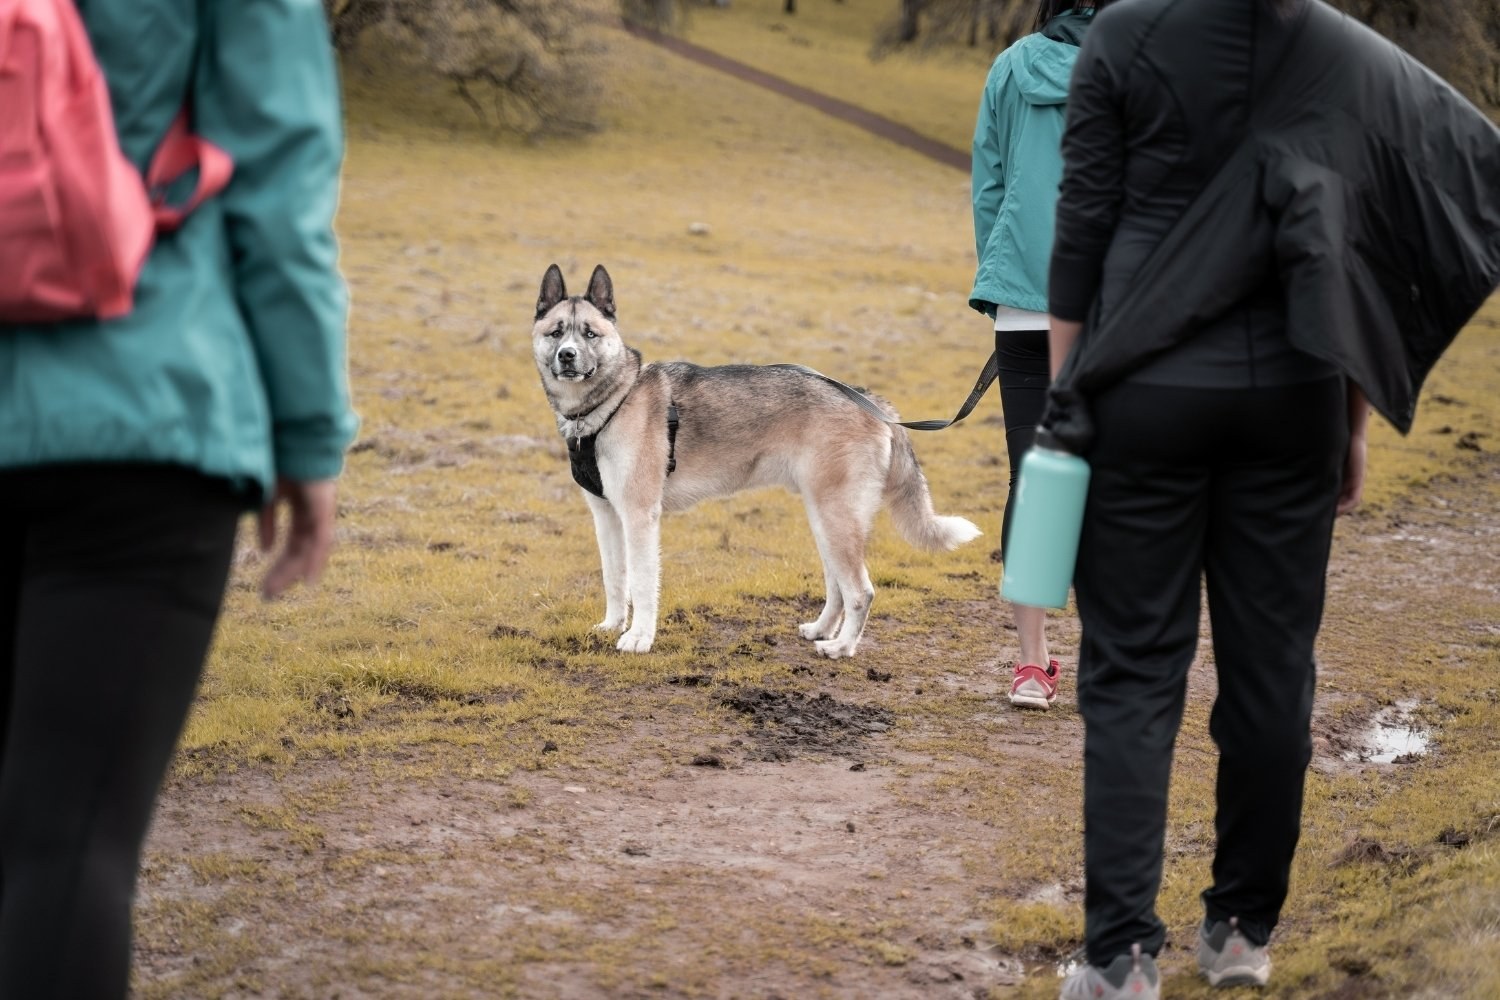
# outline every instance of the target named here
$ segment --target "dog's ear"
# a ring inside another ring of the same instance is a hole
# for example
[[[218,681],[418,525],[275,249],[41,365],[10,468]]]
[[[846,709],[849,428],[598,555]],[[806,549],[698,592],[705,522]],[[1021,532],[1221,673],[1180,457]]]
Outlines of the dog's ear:
[[[593,271],[585,298],[607,318],[612,321],[616,318],[615,301],[611,279],[603,265],[598,265]]]
[[[567,298],[567,294],[563,276],[559,267],[554,263],[548,269],[543,278],[536,309],[536,318],[539,319],[560,302]]]

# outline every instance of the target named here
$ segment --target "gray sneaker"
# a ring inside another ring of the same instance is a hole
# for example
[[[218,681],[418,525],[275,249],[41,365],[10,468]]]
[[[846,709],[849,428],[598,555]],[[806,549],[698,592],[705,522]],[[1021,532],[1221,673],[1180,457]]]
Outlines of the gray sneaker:
[[[1140,945],[1132,945],[1131,953],[1117,956],[1105,969],[1085,964],[1069,974],[1062,984],[1060,1000],[1160,1000],[1160,976],[1153,957],[1140,951]]]
[[[1218,921],[1211,927],[1200,927],[1198,961],[1200,971],[1213,987],[1224,987],[1246,985],[1265,986],[1269,979],[1271,964],[1266,947],[1253,945],[1237,928],[1238,917],[1232,917],[1227,921]]]

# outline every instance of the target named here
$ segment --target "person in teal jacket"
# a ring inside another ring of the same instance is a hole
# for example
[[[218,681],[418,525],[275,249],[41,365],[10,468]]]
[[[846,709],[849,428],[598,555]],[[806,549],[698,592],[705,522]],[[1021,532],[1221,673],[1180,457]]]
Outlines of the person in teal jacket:
[[[142,171],[183,106],[190,108],[193,130],[234,157],[228,188],[193,211],[178,232],[159,236],[140,277],[133,311],[118,320],[25,327],[0,323],[0,997],[124,997],[130,962],[130,912],[138,858],[154,800],[191,701],[223,597],[237,523],[246,510],[261,510],[261,546],[275,548],[278,507],[289,511],[289,528],[262,587],[269,599],[299,581],[314,582],[325,563],[333,534],[334,482],[357,426],[348,397],[345,351],[346,300],[332,227],[343,150],[339,81],[319,0],[79,0],[78,6],[105,76],[123,152]]]
[[[1081,42],[1096,9],[1106,4],[1093,0],[1040,0],[1035,29],[1000,53],[992,65],[983,92],[974,135],[971,186],[978,265],[969,305],[993,320],[1011,481],[1002,523],[1002,557],[1007,550],[1017,478],[1023,454],[1033,442],[1049,382],[1047,322],[1047,276],[1052,247],[1054,214],[1062,168],[1061,145],[1069,81]],[[1009,699],[1016,706],[1046,709],[1055,701],[1061,665],[1048,656],[1044,609],[1012,605],[1020,647]]]

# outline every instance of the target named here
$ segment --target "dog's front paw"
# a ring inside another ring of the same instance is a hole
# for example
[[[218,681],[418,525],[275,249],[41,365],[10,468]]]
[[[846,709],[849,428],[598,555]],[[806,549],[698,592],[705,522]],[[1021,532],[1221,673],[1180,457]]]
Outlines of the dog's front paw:
[[[851,657],[855,654],[857,647],[857,641],[832,640],[814,642],[818,653],[831,659]]]
[[[607,616],[604,620],[594,625],[592,630],[598,632],[606,632],[619,633],[625,628],[625,619],[623,615],[616,617],[611,617]]]
[[[616,645],[617,649],[624,652],[637,653],[649,652],[654,642],[654,632],[632,629],[621,636]]]

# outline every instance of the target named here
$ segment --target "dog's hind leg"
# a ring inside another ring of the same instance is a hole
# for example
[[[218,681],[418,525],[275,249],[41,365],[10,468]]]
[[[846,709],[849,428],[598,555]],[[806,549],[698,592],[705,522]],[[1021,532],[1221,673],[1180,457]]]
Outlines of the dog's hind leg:
[[[630,608],[627,587],[626,556],[623,527],[618,513],[607,500],[585,492],[585,496],[593,516],[600,553],[606,604],[604,619],[594,626],[594,630],[616,632],[624,630]]]
[[[855,654],[873,602],[874,590],[863,560],[864,537],[862,532],[857,541],[851,538],[847,549],[836,556],[836,572],[843,606],[843,622],[838,634],[831,638],[814,643],[819,653],[830,658],[850,657]]]
[[[807,510],[810,525],[823,567],[826,592],[825,606],[817,620],[799,625],[797,630],[803,638],[811,640],[824,640],[833,638],[836,634],[843,609],[843,602],[837,578],[833,570],[833,563],[828,548],[825,527],[820,524],[816,509],[809,499]]]
[[[866,541],[881,500],[880,483],[853,480],[831,495],[809,498],[809,504],[817,503],[816,520],[826,526],[826,565],[838,588],[843,614],[842,624],[836,636],[814,643],[818,652],[831,658],[851,657],[855,654],[873,602],[874,590],[864,561]]]
[[[627,586],[631,610],[630,627],[617,642],[617,649],[627,652],[648,652],[654,643],[659,602],[661,501],[659,495],[649,507],[640,506],[632,507],[627,498],[620,512],[623,529]]]

